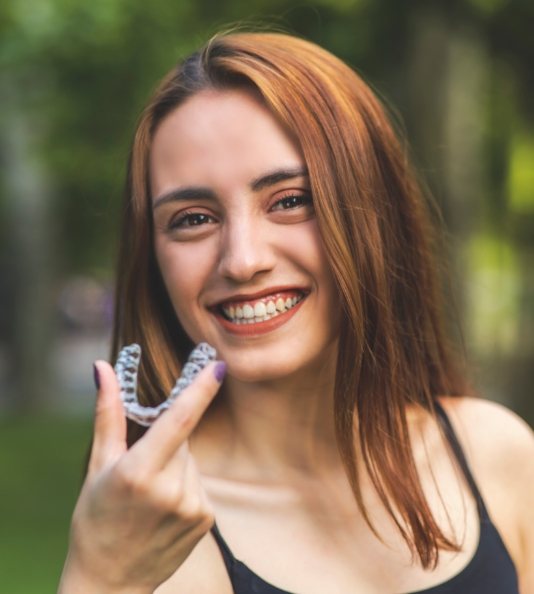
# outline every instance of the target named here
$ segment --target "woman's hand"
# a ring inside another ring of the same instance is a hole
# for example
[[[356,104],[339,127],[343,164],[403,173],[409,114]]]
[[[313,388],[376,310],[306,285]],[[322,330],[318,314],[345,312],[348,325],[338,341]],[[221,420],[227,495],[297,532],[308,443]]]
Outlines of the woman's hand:
[[[73,515],[69,550],[59,589],[59,594],[111,594],[115,593],[150,594],[174,573],[213,524],[213,512],[201,485],[195,463],[188,449],[187,439],[218,390],[224,370],[224,363],[217,362],[209,364],[161,417],[152,426],[143,437],[128,450],[126,446],[126,424],[116,376],[109,364],[99,360],[94,367],[100,384],[96,407],[94,437],[88,473]]]

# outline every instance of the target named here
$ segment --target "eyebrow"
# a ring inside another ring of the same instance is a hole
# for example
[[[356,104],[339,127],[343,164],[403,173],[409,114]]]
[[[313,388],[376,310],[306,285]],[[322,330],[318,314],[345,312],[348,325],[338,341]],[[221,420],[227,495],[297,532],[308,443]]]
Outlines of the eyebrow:
[[[250,186],[253,191],[258,191],[266,187],[274,185],[282,181],[293,179],[299,177],[308,177],[308,170],[304,167],[296,167],[298,168],[286,169],[279,169],[257,178],[250,183]]]
[[[153,207],[155,209],[162,205],[170,202],[190,200],[216,200],[216,194],[209,188],[191,186],[172,190],[156,198]],[[308,177],[308,170],[304,167],[298,167],[287,169],[279,169],[261,176],[253,180],[249,185],[252,191],[257,192],[265,188],[276,184],[282,181],[288,180],[300,177]]]
[[[189,200],[214,200],[215,196],[214,192],[208,188],[198,187],[185,187],[187,188],[175,189],[163,194],[154,201],[153,210],[154,210],[158,207],[171,202]]]

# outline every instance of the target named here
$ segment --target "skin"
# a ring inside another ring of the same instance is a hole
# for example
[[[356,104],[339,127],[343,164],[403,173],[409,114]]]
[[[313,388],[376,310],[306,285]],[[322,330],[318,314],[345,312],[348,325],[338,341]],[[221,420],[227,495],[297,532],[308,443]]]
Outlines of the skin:
[[[151,178],[154,209],[156,256],[172,302],[182,324],[194,341],[208,340],[228,366],[228,375],[216,399],[211,401],[218,387],[210,366],[128,453],[125,449],[125,425],[112,368],[100,361],[101,378],[90,472],[74,514],[71,541],[60,592],[231,594],[232,590],[219,552],[208,530],[214,518],[235,555],[267,581],[290,592],[317,594],[329,591],[378,593],[413,591],[434,586],[456,575],[467,565],[477,546],[479,525],[475,503],[446,448],[434,421],[424,412],[408,410],[414,454],[428,502],[444,532],[462,542],[460,553],[443,552],[436,570],[425,571],[411,561],[410,551],[397,533],[365,474],[361,477],[365,502],[383,543],[370,531],[355,503],[336,449],[332,418],[332,385],[336,348],[336,295],[308,197],[307,178],[302,175],[253,188],[254,182],[272,171],[302,169],[304,164],[298,147],[253,95],[244,91],[204,92],[196,95],[166,117],[156,132],[151,153]],[[533,512],[530,498],[534,485],[534,441],[531,430],[513,414],[498,405],[467,398],[443,399],[491,515],[519,571],[522,594],[534,591]],[[267,291],[274,287],[299,288],[306,296],[296,312],[275,329],[238,335],[218,320],[214,305],[235,296]],[[189,189],[187,200],[174,198],[185,189]],[[191,188],[204,188],[192,197]]]

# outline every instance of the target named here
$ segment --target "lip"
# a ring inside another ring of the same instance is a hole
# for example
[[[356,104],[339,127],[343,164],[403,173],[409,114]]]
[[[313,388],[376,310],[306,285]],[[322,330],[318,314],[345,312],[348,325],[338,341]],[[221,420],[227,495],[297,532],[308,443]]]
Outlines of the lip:
[[[208,309],[213,310],[217,309],[227,304],[238,302],[244,302],[257,300],[269,296],[274,297],[281,294],[292,292],[297,292],[301,293],[306,297],[310,291],[304,287],[296,286],[281,286],[277,287],[270,287],[254,293],[246,293],[235,294],[214,303],[208,306]]]

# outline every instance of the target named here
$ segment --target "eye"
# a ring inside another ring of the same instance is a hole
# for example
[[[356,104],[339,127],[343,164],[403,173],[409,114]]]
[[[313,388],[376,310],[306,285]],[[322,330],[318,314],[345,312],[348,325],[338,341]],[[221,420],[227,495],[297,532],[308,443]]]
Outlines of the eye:
[[[303,207],[312,207],[312,199],[310,195],[306,194],[292,194],[283,197],[275,203],[271,209],[273,211],[291,210]]]
[[[189,228],[202,226],[206,224],[215,222],[215,219],[211,216],[205,213],[195,212],[184,212],[170,222],[169,227],[171,229],[185,229]]]

